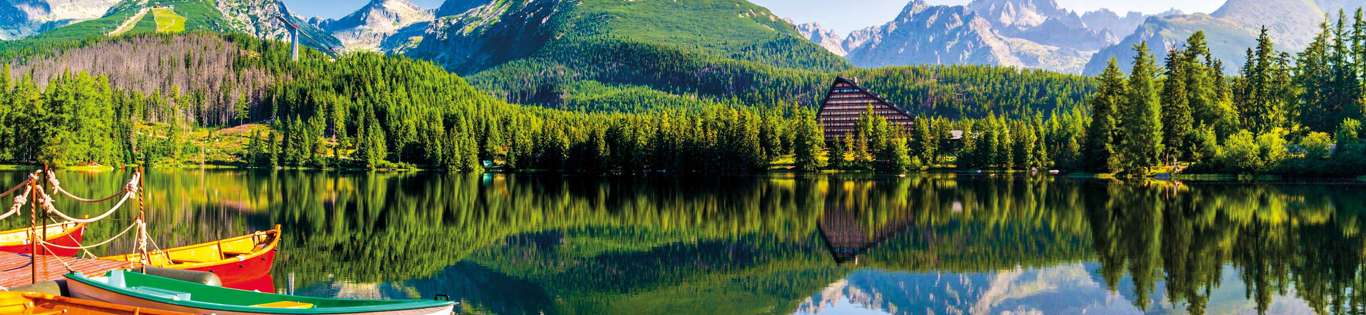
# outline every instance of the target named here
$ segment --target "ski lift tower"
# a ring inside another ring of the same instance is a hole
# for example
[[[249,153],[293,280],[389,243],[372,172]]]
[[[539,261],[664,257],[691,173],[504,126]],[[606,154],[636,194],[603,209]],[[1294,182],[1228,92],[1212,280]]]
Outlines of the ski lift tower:
[[[300,26],[286,18],[281,16],[277,16],[276,19],[280,21],[290,30],[291,44],[291,60],[297,62],[299,57]]]

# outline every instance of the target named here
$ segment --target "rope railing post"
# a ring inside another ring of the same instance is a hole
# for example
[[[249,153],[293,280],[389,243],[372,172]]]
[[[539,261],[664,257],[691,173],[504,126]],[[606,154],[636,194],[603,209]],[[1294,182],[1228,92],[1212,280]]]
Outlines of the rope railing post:
[[[40,202],[34,202],[31,206],[31,211],[30,215],[31,223],[28,235],[28,241],[30,245],[30,255],[31,283],[36,285],[38,277],[37,261],[36,254],[38,251],[38,244],[35,242],[36,238],[38,203]],[[32,199],[36,201],[39,197],[39,192],[41,188],[38,184],[36,180],[30,182],[30,186],[38,189],[32,189],[31,193],[33,194]],[[38,173],[42,173],[41,169]]]
[[[36,244],[47,240],[47,229],[45,225],[40,227],[41,237],[30,241]],[[42,262],[43,271],[44,275],[47,271],[47,254],[51,254],[51,250],[46,250],[46,247],[44,247]],[[46,223],[47,212],[45,211],[37,215],[40,217],[37,222]],[[52,173],[48,164],[44,163],[43,170],[45,174],[51,175]],[[39,255],[36,250],[33,255]],[[35,276],[35,284],[37,280]]]
[[[150,256],[147,251],[147,234],[145,216],[145,182],[143,177],[145,169],[140,166],[135,176],[136,178],[138,206],[138,214],[136,222],[139,226],[139,236],[137,242],[137,251],[141,256],[142,263],[140,265],[140,271],[146,274],[146,267],[150,262]]]

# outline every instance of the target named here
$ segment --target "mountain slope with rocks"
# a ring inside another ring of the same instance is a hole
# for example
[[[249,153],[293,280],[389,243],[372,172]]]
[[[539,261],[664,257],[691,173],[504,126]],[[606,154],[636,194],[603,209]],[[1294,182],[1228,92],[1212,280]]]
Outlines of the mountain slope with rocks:
[[[120,0],[8,0],[0,2],[0,40],[11,40],[31,36],[46,30],[69,24],[101,17]]]
[[[434,11],[421,8],[407,0],[373,0],[357,11],[340,19],[319,21],[317,25],[339,40],[344,50],[381,51],[384,44],[391,37],[412,26],[417,25],[420,30],[434,19]],[[412,36],[411,30],[407,36]]]
[[[1094,56],[1087,65],[1084,74],[1099,74],[1112,58],[1119,60],[1121,65],[1127,70],[1134,55],[1133,46],[1147,41],[1153,54],[1160,60],[1166,56],[1168,51],[1197,31],[1204,31],[1212,54],[1224,62],[1226,72],[1236,71],[1244,62],[1246,49],[1253,46],[1260,29],[1265,26],[1278,49],[1293,52],[1301,51],[1318,32],[1319,25],[1330,15],[1335,19],[1340,9],[1349,12],[1366,5],[1366,1],[1358,0],[1230,0],[1213,13],[1177,14],[1148,18],[1135,32],[1116,44],[1106,48]]]
[[[1121,40],[1114,32],[1131,32],[1141,20],[1143,14],[1131,13],[1122,17],[1110,11],[1091,12],[1083,15],[1062,8],[1053,0],[975,0],[963,6],[930,5],[923,0],[914,0],[909,3],[894,20],[882,25],[856,31],[841,39],[831,39],[834,34],[815,25],[803,25],[799,28],[807,38],[837,54],[846,56],[853,64],[863,67],[874,67],[923,64],[972,64],[1044,69],[1079,74],[1094,52]]]

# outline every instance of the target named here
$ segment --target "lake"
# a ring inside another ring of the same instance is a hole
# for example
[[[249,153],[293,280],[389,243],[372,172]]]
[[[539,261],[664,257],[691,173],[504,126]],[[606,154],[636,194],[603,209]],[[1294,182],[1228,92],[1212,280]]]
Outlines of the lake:
[[[1366,291],[1354,289],[1366,281],[1362,267],[1366,252],[1366,186],[1354,183],[1117,182],[1039,177],[1001,177],[940,174],[903,177],[811,176],[734,177],[686,179],[663,177],[595,177],[485,174],[481,175],[222,171],[168,171],[147,175],[147,211],[154,240],[161,247],[203,242],[283,225],[284,237],[273,273],[278,290],[304,295],[362,298],[453,298],[465,313],[522,314],[983,314],[1043,312],[1047,314],[1232,313],[1339,313],[1366,308]],[[129,173],[83,174],[59,173],[64,186],[80,196],[109,195],[119,190]],[[88,228],[86,242],[102,241],[123,230],[137,214],[134,206]],[[94,216],[101,210],[61,201],[57,207]],[[127,238],[94,253],[128,252],[133,243]],[[8,172],[1,178],[6,186],[20,181],[24,173]],[[8,227],[27,226],[27,216],[0,223]]]

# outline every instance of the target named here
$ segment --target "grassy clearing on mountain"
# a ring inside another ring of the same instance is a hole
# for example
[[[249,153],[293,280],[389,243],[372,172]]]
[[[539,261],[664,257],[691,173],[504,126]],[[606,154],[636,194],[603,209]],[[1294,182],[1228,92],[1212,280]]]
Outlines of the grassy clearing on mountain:
[[[181,33],[185,31],[186,27],[186,18],[177,14],[172,8],[155,8],[152,10],[156,23],[156,33]]]

